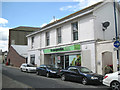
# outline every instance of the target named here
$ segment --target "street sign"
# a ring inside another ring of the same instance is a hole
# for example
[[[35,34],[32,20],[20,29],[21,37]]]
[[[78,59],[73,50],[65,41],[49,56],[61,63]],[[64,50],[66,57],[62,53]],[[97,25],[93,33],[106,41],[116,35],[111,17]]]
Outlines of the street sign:
[[[118,48],[120,46],[120,42],[119,41],[115,41],[114,43],[114,47]]]

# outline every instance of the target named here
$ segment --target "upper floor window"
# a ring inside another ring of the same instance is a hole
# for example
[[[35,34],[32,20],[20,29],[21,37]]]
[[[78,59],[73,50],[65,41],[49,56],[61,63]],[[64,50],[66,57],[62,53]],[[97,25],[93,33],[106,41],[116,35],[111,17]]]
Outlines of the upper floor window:
[[[57,42],[58,44],[61,43],[61,27],[57,28]]]
[[[78,22],[74,22],[76,23],[72,23],[72,27],[73,37],[73,41],[78,40]]]
[[[34,45],[34,37],[31,38],[32,46],[31,46],[33,49]]]
[[[50,39],[49,32],[46,32],[46,45],[47,47],[50,43]]]

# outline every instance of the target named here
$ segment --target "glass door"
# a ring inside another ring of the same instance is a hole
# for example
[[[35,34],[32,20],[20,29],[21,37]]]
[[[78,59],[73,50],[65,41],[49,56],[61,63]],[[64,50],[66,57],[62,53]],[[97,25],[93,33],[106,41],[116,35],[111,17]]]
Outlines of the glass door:
[[[69,66],[69,55],[65,55],[65,68]]]
[[[64,56],[60,56],[60,66],[63,70],[64,68]]]

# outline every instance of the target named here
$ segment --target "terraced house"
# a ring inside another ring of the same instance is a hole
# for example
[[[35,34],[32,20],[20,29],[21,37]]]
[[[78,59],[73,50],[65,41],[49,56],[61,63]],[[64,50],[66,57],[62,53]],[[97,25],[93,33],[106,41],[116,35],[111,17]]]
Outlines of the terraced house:
[[[28,63],[36,64],[38,66],[42,64],[53,64],[57,66],[63,68],[67,68],[65,67],[73,65],[72,66],[76,65],[88,67],[90,69],[94,72],[101,74],[104,74],[104,69],[105,65],[113,65],[113,70],[116,71],[117,69],[117,62],[116,51],[114,51],[113,40],[114,37],[115,39],[114,17],[114,13],[113,2],[109,2],[105,1],[104,2],[100,2],[88,7],[60,19],[53,22],[43,27],[38,31],[31,34],[27,35],[28,41]],[[116,6],[117,18],[117,24],[119,27],[120,15],[120,8],[117,2]],[[120,28],[118,28],[118,34],[120,34]]]

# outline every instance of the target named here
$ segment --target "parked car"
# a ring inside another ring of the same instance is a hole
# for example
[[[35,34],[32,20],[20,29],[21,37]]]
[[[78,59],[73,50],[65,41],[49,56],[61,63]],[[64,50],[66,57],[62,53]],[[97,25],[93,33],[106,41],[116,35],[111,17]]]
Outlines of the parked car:
[[[61,80],[65,81],[66,80],[70,80],[74,81],[83,82],[81,83],[85,85],[88,84],[102,84],[103,76],[101,75],[96,74],[89,70],[88,68],[79,66],[71,66],[67,67],[65,70],[61,70],[60,72]]]
[[[103,84],[112,88],[112,90],[120,90],[120,71],[118,71],[113,73],[107,74],[105,75],[103,80]]]
[[[23,63],[20,67],[21,72],[22,71],[29,72],[36,72],[36,67],[34,65]]]
[[[56,67],[54,66],[56,65],[39,65],[41,66],[36,69],[36,74],[39,75],[44,75],[48,77],[55,77],[59,76],[59,73],[60,69]]]

